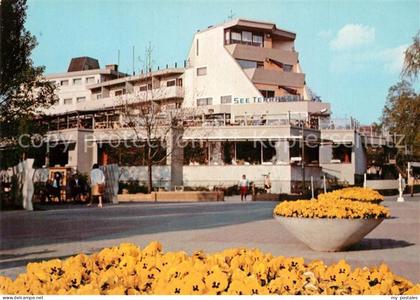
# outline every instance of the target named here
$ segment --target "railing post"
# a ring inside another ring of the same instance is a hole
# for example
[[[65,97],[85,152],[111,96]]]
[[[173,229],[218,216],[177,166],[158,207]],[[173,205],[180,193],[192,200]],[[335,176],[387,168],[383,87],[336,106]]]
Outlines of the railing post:
[[[311,197],[312,195],[311,199],[314,199],[314,185],[313,176],[311,176]]]

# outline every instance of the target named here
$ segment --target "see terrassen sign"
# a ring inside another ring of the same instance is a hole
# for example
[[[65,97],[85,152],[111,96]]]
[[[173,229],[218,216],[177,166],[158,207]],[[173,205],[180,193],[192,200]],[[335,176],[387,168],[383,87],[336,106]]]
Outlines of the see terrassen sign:
[[[299,96],[294,96],[287,95],[289,96],[285,96],[267,97],[237,97],[233,98],[233,104],[241,104],[258,103],[262,103],[283,102],[289,102],[302,101],[302,98]]]

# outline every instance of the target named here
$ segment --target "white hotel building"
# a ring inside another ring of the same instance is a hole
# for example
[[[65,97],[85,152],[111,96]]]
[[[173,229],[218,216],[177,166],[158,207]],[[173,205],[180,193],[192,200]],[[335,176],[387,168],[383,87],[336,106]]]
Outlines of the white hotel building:
[[[117,140],[128,137],[122,133],[128,130],[118,108],[122,98],[154,92],[154,100],[176,108],[194,108],[200,116],[199,121],[186,128],[182,137],[189,146],[180,151],[174,151],[163,164],[154,167],[154,183],[170,189],[176,186],[230,186],[236,184],[243,174],[261,187],[264,174],[270,174],[273,185],[272,192],[281,193],[295,192],[302,181],[302,160],[305,167],[305,180],[309,181],[311,175],[317,183],[323,174],[354,185],[356,177],[366,171],[366,146],[371,140],[357,130],[356,123],[352,121],[340,126],[332,120],[330,104],[314,99],[306,85],[305,79],[294,44],[296,34],[279,28],[271,23],[241,19],[237,19],[215,26],[211,26],[195,33],[187,59],[183,67],[177,66],[131,76],[118,72],[118,65],[107,65],[105,69],[100,69],[97,61],[87,57],[73,59],[67,72],[47,75],[46,79],[57,84],[59,102],[48,110],[50,129],[48,136],[49,143],[59,145],[51,148],[48,154],[48,164],[74,167],[83,173],[87,172],[93,163],[106,164],[117,163],[123,170],[120,180],[133,180],[146,181],[146,170],[136,149],[130,154],[109,146]],[[303,136],[311,136],[311,140],[302,152],[300,145]],[[200,149],[191,151],[192,144]]]

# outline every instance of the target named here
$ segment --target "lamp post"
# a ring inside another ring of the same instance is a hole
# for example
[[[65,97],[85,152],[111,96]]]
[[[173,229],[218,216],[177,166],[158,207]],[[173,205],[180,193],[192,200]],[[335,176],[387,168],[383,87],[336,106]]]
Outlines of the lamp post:
[[[304,157],[305,153],[304,149],[305,147],[304,128],[304,123],[302,120],[301,125],[302,136],[301,153],[301,161],[302,179],[302,195],[304,195],[306,186],[305,185],[305,164]],[[310,115],[308,112],[308,117],[309,119]]]

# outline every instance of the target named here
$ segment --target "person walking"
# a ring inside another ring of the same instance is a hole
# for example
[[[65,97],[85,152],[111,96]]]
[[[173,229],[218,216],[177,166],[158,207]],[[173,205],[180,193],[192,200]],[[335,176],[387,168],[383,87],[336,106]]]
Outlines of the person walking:
[[[90,178],[91,192],[90,203],[86,206],[91,206],[93,203],[93,199],[94,197],[98,197],[99,202],[98,207],[102,207],[102,191],[104,187],[105,183],[105,176],[103,172],[99,169],[99,165],[98,164],[94,164],[90,173]]]
[[[271,189],[272,185],[270,175],[270,173],[266,174],[268,175],[264,175],[264,188],[266,191],[266,193],[271,193]]]
[[[241,201],[247,200],[246,198],[247,196],[249,184],[248,178],[247,180],[245,173],[243,176],[242,174],[242,178],[239,182],[239,187],[240,191]]]

